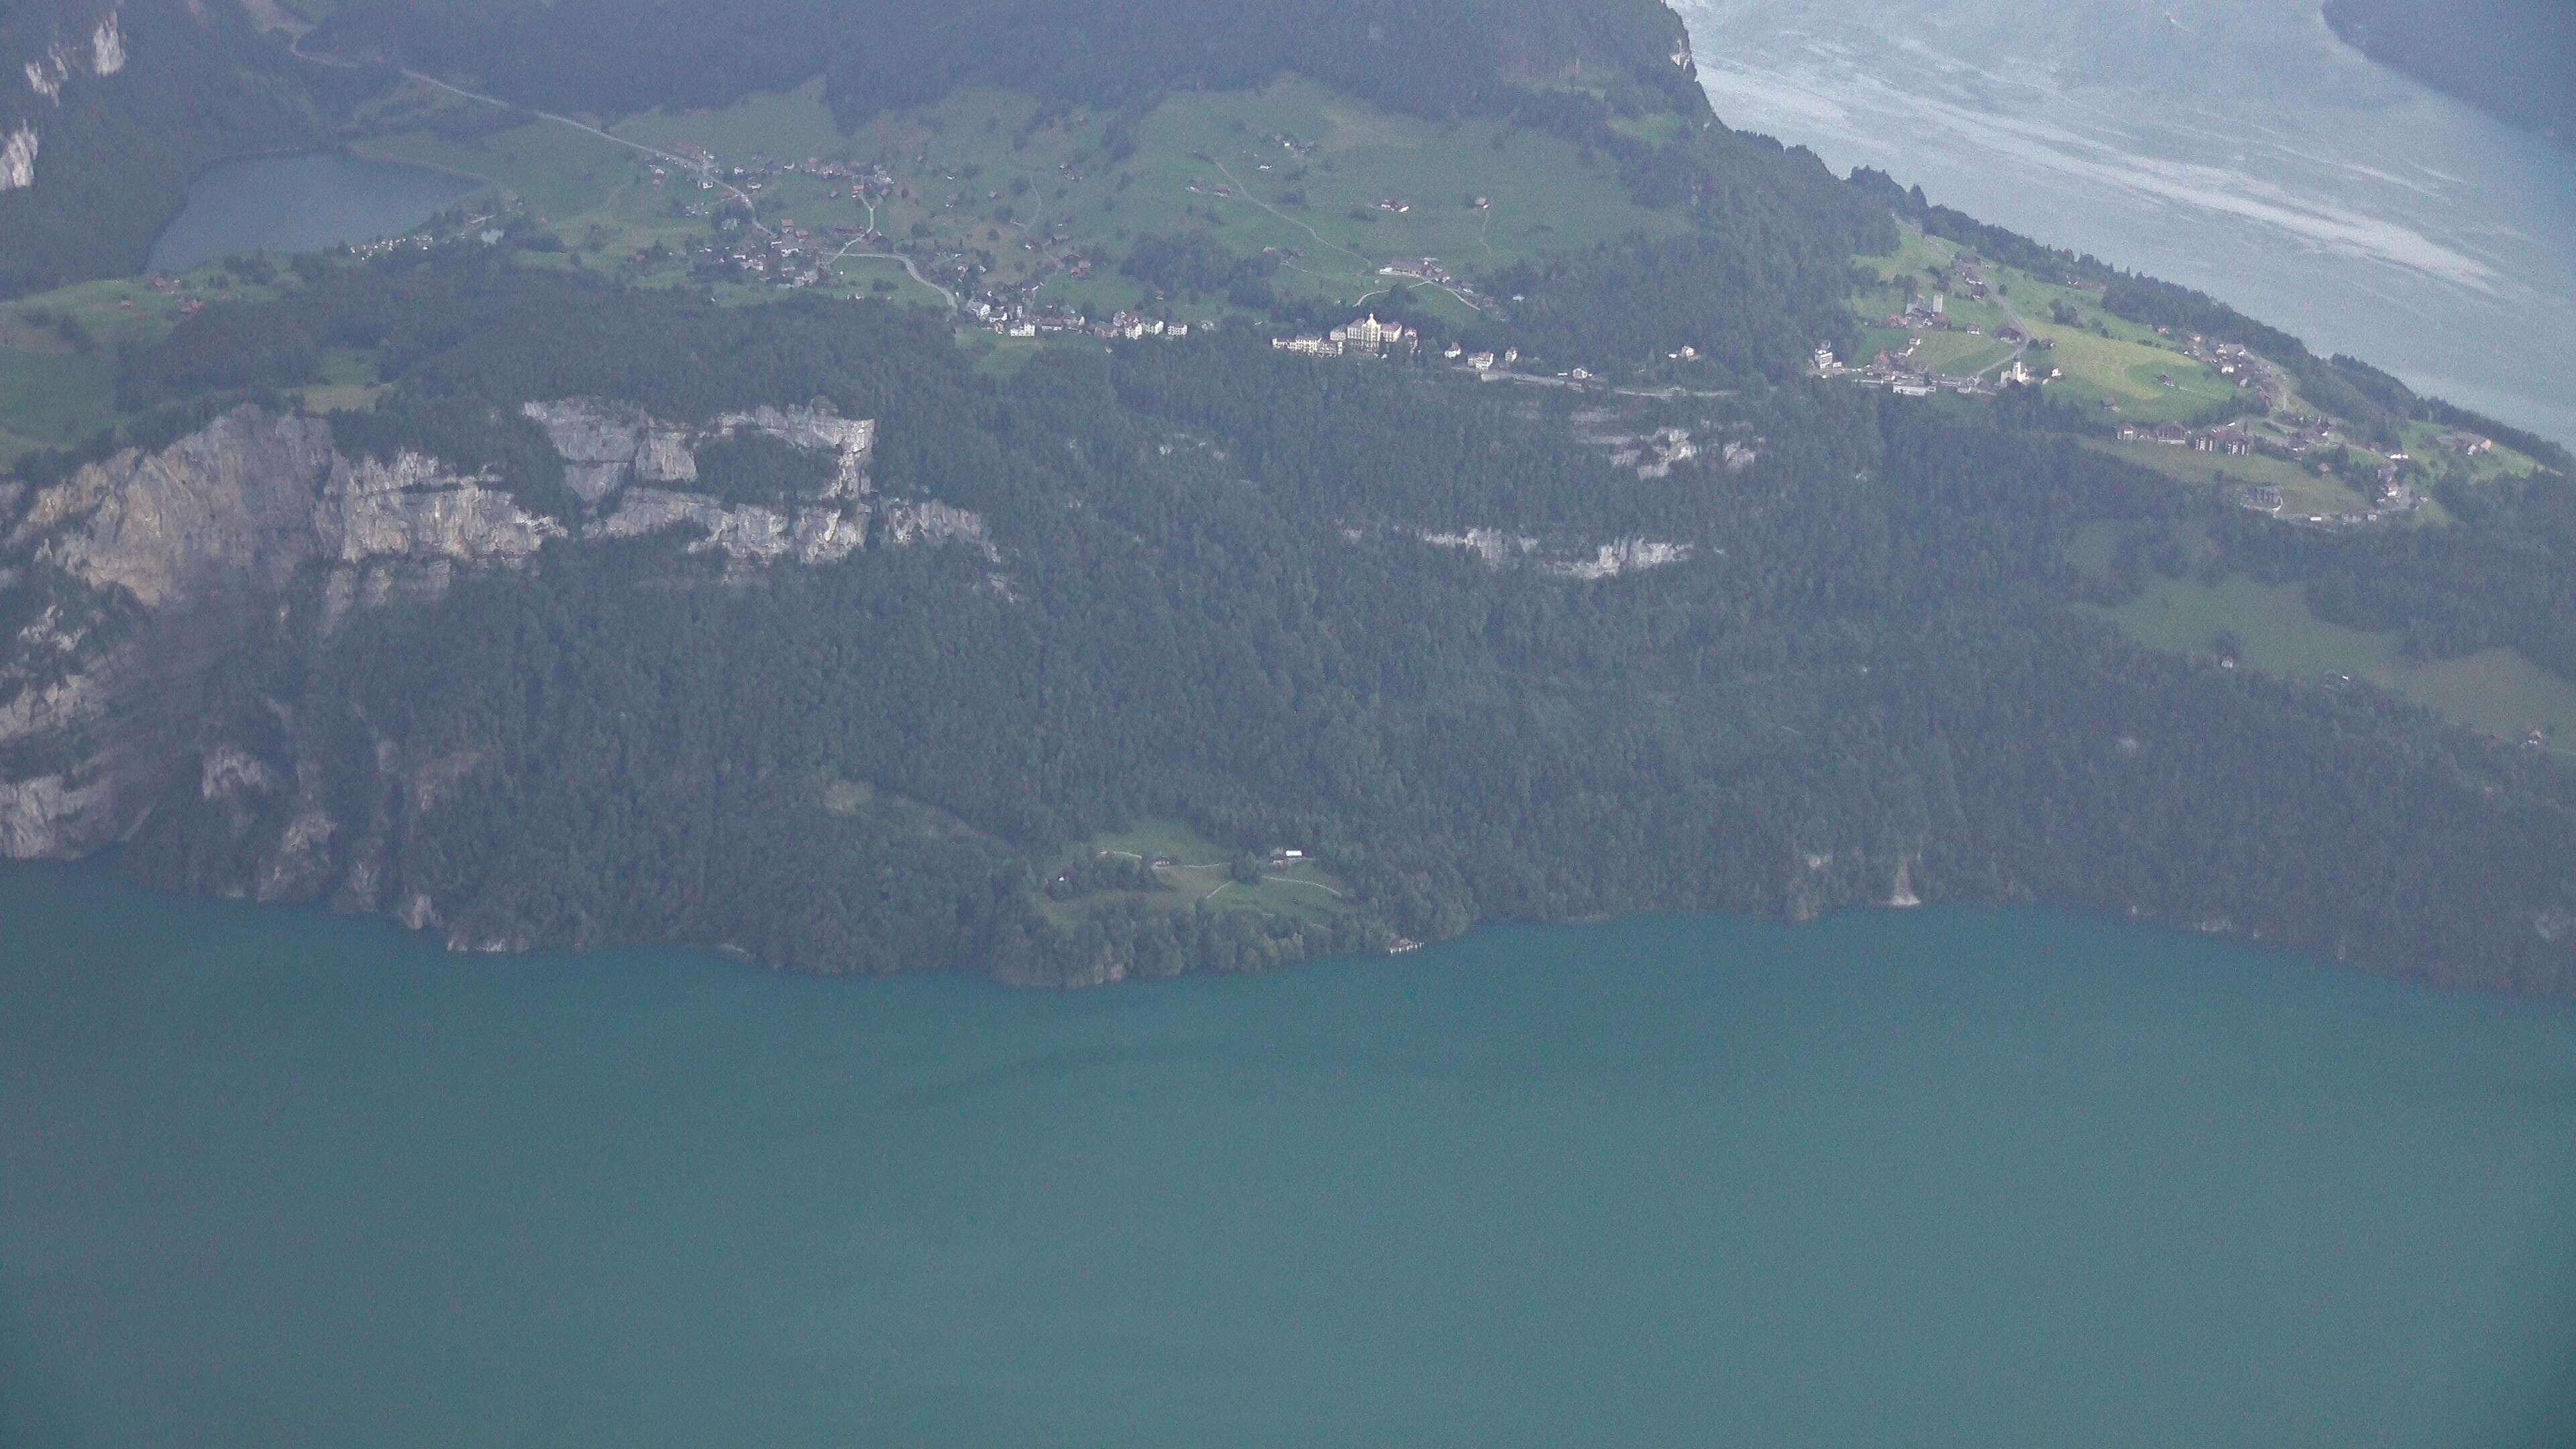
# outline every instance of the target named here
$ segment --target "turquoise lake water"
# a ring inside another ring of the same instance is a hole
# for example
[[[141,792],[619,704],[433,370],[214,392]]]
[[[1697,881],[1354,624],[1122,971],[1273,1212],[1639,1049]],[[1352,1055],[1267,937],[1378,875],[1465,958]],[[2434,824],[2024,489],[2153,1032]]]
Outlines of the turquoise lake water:
[[[299,253],[404,234],[475,190],[475,183],[424,168],[334,154],[311,154],[220,162],[195,179],[182,210],[157,238],[147,265],[153,271],[180,272],[217,258],[243,252]]]
[[[96,869],[0,868],[0,1442],[9,1445],[1160,1445],[2369,1446],[2558,1445],[2576,1317],[2576,1008],[2444,995],[2221,943],[2036,910],[1857,914],[1802,929],[1707,917],[1486,932],[1414,955],[1068,995],[1018,994],[960,979],[804,980],[678,952],[458,959],[382,924],[148,895]]]

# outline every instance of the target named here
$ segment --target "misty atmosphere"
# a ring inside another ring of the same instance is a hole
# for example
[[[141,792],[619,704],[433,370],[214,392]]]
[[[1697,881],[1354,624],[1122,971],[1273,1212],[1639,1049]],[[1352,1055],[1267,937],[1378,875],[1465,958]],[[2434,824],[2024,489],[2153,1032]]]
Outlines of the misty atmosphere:
[[[2561,1449],[2576,1442],[2576,12],[2555,0],[1274,0],[0,0],[0,1446],[1637,1445]]]

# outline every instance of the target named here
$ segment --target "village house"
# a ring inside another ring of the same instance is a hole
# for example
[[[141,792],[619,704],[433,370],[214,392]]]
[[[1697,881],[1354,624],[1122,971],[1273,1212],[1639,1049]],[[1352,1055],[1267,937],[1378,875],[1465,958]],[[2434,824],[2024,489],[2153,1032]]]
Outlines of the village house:
[[[1398,259],[1379,268],[1379,275],[1418,280],[1440,285],[1451,285],[1455,280],[1435,258],[1424,257],[1416,259]]]

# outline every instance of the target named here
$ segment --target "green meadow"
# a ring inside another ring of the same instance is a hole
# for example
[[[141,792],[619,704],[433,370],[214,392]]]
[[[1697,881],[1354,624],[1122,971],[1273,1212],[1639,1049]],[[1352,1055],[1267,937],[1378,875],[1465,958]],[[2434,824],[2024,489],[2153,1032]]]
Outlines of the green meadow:
[[[2576,686],[2510,649],[2498,648],[2447,660],[2425,662],[2408,659],[2393,636],[2355,630],[2320,620],[2309,609],[2301,585],[2267,585],[2237,576],[2215,585],[2188,580],[2158,579],[2136,601],[2099,611],[2142,644],[2182,653],[2212,655],[2222,633],[2235,636],[2239,666],[2308,682],[2337,674],[2378,685],[2468,726],[2511,740],[2542,729],[2557,743],[2576,742]]]
[[[1942,299],[1951,330],[1918,327],[1901,332],[1873,324],[1867,333],[1862,361],[1882,348],[1900,352],[1906,339],[1918,339],[1914,359],[1928,369],[1960,376],[1990,375],[2010,362],[2015,349],[1994,340],[1999,329],[2017,325],[2035,341],[2023,360],[2036,374],[2063,373],[2049,387],[2052,396],[2099,410],[2106,417],[2148,425],[2194,418],[2237,394],[2236,382],[2184,354],[2175,344],[2146,328],[2106,313],[2093,293],[2047,283],[2016,269],[1986,261],[1981,268],[1992,290],[1983,301],[1958,291]],[[1858,259],[1866,275],[1876,279],[1854,295],[1854,308],[1865,321],[1877,325],[1932,289],[1932,279],[1948,272],[1961,249],[1944,240],[1906,230],[1894,253]],[[2073,307],[2079,319],[2073,327],[2051,320],[2053,307]]]
[[[1063,901],[1047,900],[1041,908],[1060,923],[1072,923],[1110,905],[1141,904],[1154,909],[1184,910],[1204,903],[1211,909],[1244,910],[1302,920],[1325,921],[1349,911],[1347,887],[1339,878],[1307,862],[1278,866],[1262,861],[1257,881],[1236,880],[1233,867],[1241,853],[1215,844],[1181,821],[1153,819],[1123,831],[1105,833],[1064,848],[1045,868],[1049,879],[1070,867],[1102,857],[1121,857],[1149,865],[1158,888],[1151,891],[1102,891]]]
[[[1242,257],[1277,256],[1273,285],[1356,305],[1392,284],[1379,270],[1391,261],[1431,258],[1460,276],[1634,231],[1680,228],[1678,218],[1634,205],[1612,164],[1558,138],[1481,121],[1435,122],[1393,115],[1290,77],[1251,91],[1178,93],[1137,123],[1082,109],[1047,113],[1030,96],[988,89],[960,91],[933,105],[874,118],[845,135],[831,119],[817,82],[710,111],[638,114],[610,126],[615,135],[666,152],[705,147],[731,167],[819,160],[885,167],[894,185],[877,201],[854,199],[847,184],[799,174],[725,177],[749,196],[762,222],[812,230],[870,227],[932,267],[972,258],[995,284],[1045,279],[1044,297],[1101,312],[1146,303],[1149,289],[1120,273],[1116,262],[1146,235],[1202,230]],[[656,184],[652,157],[558,123],[542,122],[457,141],[416,128],[371,139],[369,153],[473,176],[526,207],[576,250],[622,260],[661,243],[679,255],[666,269],[684,275],[689,252],[714,240],[711,215],[724,200],[673,168]],[[881,265],[840,267],[827,284],[846,292],[922,290]],[[1464,318],[1469,304],[1428,287],[1421,295]]]

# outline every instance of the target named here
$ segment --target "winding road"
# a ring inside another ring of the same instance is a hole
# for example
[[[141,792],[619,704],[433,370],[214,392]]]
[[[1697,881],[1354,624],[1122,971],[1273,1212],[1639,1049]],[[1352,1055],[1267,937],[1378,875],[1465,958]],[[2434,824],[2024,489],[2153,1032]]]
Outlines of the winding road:
[[[914,281],[938,294],[952,310],[959,308],[959,300],[949,289],[929,279],[910,257],[897,253],[852,251],[857,242],[846,244],[825,261],[826,266],[835,265],[846,257],[898,261]]]
[[[1210,158],[1211,163],[1232,187],[1235,199],[1246,201],[1278,219],[1303,231],[1321,245],[1358,261],[1371,274],[1377,273],[1382,265],[1362,254],[1325,239],[1308,223],[1288,215],[1256,195],[1221,162]],[[1447,293],[1471,310],[1481,314],[1484,309],[1454,287],[1425,280],[1421,283]],[[1356,306],[1381,292],[1370,292],[1351,305]]]
[[[700,165],[684,157],[624,138],[570,116],[524,107],[541,120],[563,125],[655,158],[691,172],[700,172]],[[503,99],[466,89],[398,63],[391,67],[404,77],[476,103],[506,110],[515,107]],[[334,69],[369,69],[373,63],[318,54],[302,49],[305,32],[290,34],[288,51],[298,59]],[[757,203],[748,193],[717,177],[710,168],[704,172],[717,187],[752,212],[751,225],[765,235],[777,235],[757,218]]]
[[[531,108],[530,113],[545,121],[565,126],[696,173],[702,166],[684,157],[625,138],[570,116]],[[954,292],[925,275],[913,259],[898,253],[854,251],[855,242],[846,244],[825,263],[828,267],[850,257],[898,261],[913,280],[939,296],[952,311],[962,305]],[[402,76],[475,103],[503,109],[512,109],[512,104],[500,98],[470,90],[417,70],[396,64],[393,68]],[[307,62],[339,69],[366,69],[370,63],[314,53],[302,48],[303,33],[292,33],[289,42],[290,53]],[[705,170],[705,174],[730,198],[739,202],[752,214],[750,225],[768,237],[777,235],[757,218],[757,203],[750,194]]]

